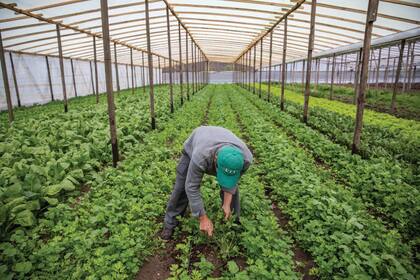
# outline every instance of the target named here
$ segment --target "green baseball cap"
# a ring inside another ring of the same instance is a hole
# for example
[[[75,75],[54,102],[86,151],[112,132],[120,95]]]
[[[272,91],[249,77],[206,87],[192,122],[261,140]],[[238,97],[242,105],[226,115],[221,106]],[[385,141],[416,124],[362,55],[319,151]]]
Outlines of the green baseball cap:
[[[239,148],[231,146],[225,146],[220,148],[217,154],[217,164],[216,177],[218,182],[222,188],[230,189],[236,186],[239,180],[244,164],[244,157],[242,152]]]

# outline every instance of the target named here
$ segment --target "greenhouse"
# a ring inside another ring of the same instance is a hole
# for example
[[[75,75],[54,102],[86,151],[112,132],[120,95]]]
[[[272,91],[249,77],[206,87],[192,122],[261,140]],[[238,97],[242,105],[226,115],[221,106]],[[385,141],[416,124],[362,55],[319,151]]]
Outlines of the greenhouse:
[[[0,199],[0,279],[286,279],[419,279],[420,271],[420,36],[420,0],[201,0],[62,0],[0,0]]]

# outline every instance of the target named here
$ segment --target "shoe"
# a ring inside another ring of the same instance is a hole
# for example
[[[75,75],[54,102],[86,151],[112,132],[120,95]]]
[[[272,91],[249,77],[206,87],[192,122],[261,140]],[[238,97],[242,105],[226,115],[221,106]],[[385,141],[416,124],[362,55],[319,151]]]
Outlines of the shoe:
[[[162,230],[161,234],[161,238],[164,240],[171,240],[172,238],[173,233],[173,229],[167,228],[166,227]]]

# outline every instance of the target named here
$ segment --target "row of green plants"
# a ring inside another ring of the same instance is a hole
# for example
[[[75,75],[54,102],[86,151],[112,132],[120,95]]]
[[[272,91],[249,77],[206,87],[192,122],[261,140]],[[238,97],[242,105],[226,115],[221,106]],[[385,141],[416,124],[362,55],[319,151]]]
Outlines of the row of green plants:
[[[365,94],[366,100],[366,106],[376,111],[385,112],[404,118],[419,120],[420,106],[420,96],[419,92],[410,92],[398,93],[396,101],[397,112],[392,112],[390,109],[392,97],[392,87],[388,87],[388,89],[380,88],[371,88],[367,89]],[[345,86],[339,85],[333,85],[333,99],[348,103],[353,103],[355,94],[354,86],[352,85]],[[317,97],[328,99],[330,98],[330,84],[320,84],[317,86],[311,84],[311,95]],[[289,90],[299,92],[303,92],[302,84],[289,84],[285,87]]]
[[[85,190],[96,177],[99,170],[112,161],[109,136],[107,105],[103,97],[102,102],[97,104],[82,105],[66,113],[55,111],[55,103],[50,113],[48,105],[43,106],[42,111],[38,108],[33,112],[28,108],[26,114],[10,126],[4,126],[0,128],[0,220],[1,230],[0,235],[4,237],[17,226],[30,227],[34,225],[39,217],[47,207],[54,206],[66,197],[79,195],[83,185]],[[141,142],[150,129],[149,112],[148,108],[149,98],[139,90],[134,94],[127,92],[116,94],[116,105],[117,131],[122,158],[129,152],[136,143]],[[163,87],[156,90],[156,111],[158,126],[167,121],[170,116],[168,107],[167,89]],[[83,97],[82,100],[89,103],[89,99]]]
[[[200,233],[196,218],[186,217],[181,220],[181,227],[177,233],[177,239],[182,240],[175,246],[178,252],[177,263],[171,266],[171,279],[293,279],[300,279],[299,274],[295,270],[295,265],[293,261],[292,240],[278,225],[272,210],[270,201],[265,197],[263,184],[258,180],[254,165],[259,163],[254,163],[249,170],[241,179],[239,187],[241,195],[241,214],[240,225],[236,224],[233,219],[225,221],[223,217],[221,208],[222,202],[219,196],[219,187],[213,177],[206,176],[201,187],[207,213],[214,223],[215,230],[214,235],[210,238]],[[237,135],[241,136],[236,117],[229,103],[228,94],[230,88],[226,86],[218,86],[212,102],[207,124],[226,127]],[[241,267],[240,259],[246,262],[245,267]],[[197,249],[204,252],[195,256]],[[218,261],[213,260],[214,256],[217,256]]]
[[[43,216],[33,228],[20,228],[14,229],[8,241],[0,243],[0,279],[131,279],[142,264],[162,243],[158,238],[152,238],[161,228],[159,221],[164,212],[167,198],[171,191],[175,173],[176,159],[184,141],[194,128],[199,125],[204,116],[209,97],[204,92],[175,112],[160,130],[149,131],[141,140],[134,144],[117,169],[109,167],[100,172],[90,183],[91,191],[82,196],[58,203],[55,207],[48,208]],[[137,120],[131,116],[132,121]]]
[[[244,90],[233,87],[230,89],[233,107],[237,109],[245,133],[255,148],[255,152],[260,161],[258,167],[260,176],[272,189],[273,198],[290,218],[290,226],[296,239],[302,247],[310,253],[316,262],[319,276],[324,279],[415,279],[416,269],[409,246],[403,243],[400,235],[397,231],[388,229],[379,221],[371,216],[364,204],[359,198],[355,197],[352,191],[333,181],[323,178],[323,172],[302,148],[298,147],[286,134],[264,118],[258,110],[246,99]]]
[[[297,119],[279,110],[278,106],[263,101],[255,96],[247,95],[248,99],[259,109],[267,121],[271,121],[279,126],[299,145],[305,147],[310,155],[330,167],[330,176],[347,186],[372,209],[387,222],[387,226],[398,229],[408,240],[415,238],[420,228],[420,194],[417,188],[404,182],[407,177],[406,170],[394,162],[383,158],[362,159],[359,155],[354,155],[346,148],[333,142],[317,131],[305,125]]]
[[[381,113],[366,109],[364,115],[364,122],[361,145],[361,152],[364,157],[378,157],[383,156],[413,164],[414,173],[418,174],[418,160],[420,157],[420,123],[416,121],[397,118],[388,114]],[[356,108],[353,104],[347,104],[337,101],[333,101],[315,97],[310,97],[308,125],[320,131],[325,134],[336,142],[351,148],[354,130],[354,123]],[[297,118],[302,118],[304,97],[301,93],[285,90],[286,111]],[[278,104],[279,100],[280,88],[277,86],[272,86],[272,102]],[[263,97],[267,98],[267,85],[263,85]]]

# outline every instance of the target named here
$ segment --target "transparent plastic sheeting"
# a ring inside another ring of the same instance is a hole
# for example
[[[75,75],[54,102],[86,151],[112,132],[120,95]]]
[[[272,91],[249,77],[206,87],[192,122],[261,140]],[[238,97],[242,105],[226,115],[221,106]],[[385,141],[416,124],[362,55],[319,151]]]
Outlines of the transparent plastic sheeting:
[[[45,56],[12,53],[14,65],[21,103],[22,106],[30,106],[38,104],[44,104],[50,102],[51,98],[46,61]],[[92,77],[89,61],[73,59],[74,72],[77,92],[77,96],[84,96],[93,94]],[[48,57],[50,69],[54,100],[63,100],[63,94],[61,80],[61,73],[59,63],[59,59],[55,57]],[[64,59],[64,67],[67,96],[68,99],[75,97],[75,93],[70,59]],[[131,69],[130,65],[122,64],[118,64],[120,90],[131,88]],[[5,52],[8,78],[12,102],[14,108],[18,105],[9,52]],[[104,93],[106,90],[104,62],[97,62],[99,93]],[[3,80],[0,84],[0,110],[2,111],[7,109],[5,90]],[[135,66],[135,75],[134,77],[135,87],[143,86],[141,66]],[[117,86],[115,72],[115,63],[112,64],[113,84],[114,91],[117,91]],[[157,69],[154,69],[154,80],[156,84],[159,82],[159,73]],[[145,67],[145,84],[148,85],[148,71]],[[95,72],[93,60],[92,63],[93,76]]]

